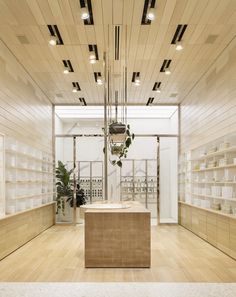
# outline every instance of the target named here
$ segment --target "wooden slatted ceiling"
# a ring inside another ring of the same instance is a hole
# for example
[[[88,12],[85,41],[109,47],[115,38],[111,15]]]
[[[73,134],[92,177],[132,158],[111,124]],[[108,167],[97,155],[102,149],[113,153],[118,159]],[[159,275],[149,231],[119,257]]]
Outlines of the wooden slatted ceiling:
[[[80,5],[78,0],[0,0],[0,37],[37,82],[53,103],[79,103],[78,97],[84,97],[88,104],[103,104],[103,87],[95,85],[93,72],[102,72],[102,59],[103,53],[108,47],[108,34],[110,43],[109,52],[111,71],[116,74],[122,74],[125,54],[125,28],[127,25],[128,57],[128,103],[146,104],[149,97],[155,97],[154,103],[178,103],[183,100],[195,84],[233,37],[236,33],[236,0],[158,0],[156,8],[156,20],[149,25],[140,25],[145,0],[92,0],[94,26],[85,26],[80,17]],[[178,24],[189,24],[184,36],[184,50],[178,53],[170,43]],[[63,46],[49,47],[48,42],[49,34],[47,24],[57,24],[64,42]],[[121,61],[114,61],[114,25],[121,25]],[[100,61],[94,65],[88,64],[88,44],[97,44]],[[62,59],[71,60],[75,72],[67,75],[63,74]],[[167,76],[159,71],[164,59],[171,59],[171,75]],[[137,88],[130,82],[134,71],[141,73],[141,85]],[[155,81],[162,81],[162,94],[157,94],[151,90]],[[75,94],[71,92],[71,81],[78,81],[81,87],[81,91]],[[121,78],[112,78],[115,82],[115,88],[122,92]],[[212,44],[205,44],[208,35],[217,35],[216,41]],[[25,36],[29,43],[22,44],[17,36]],[[175,98],[172,94],[178,94]]]

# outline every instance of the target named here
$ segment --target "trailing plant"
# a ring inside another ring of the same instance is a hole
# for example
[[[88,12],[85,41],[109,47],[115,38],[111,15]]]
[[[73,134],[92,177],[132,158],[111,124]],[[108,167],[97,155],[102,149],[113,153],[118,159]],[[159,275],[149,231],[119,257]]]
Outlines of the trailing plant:
[[[56,182],[57,202],[57,214],[59,210],[61,210],[64,216],[65,203],[65,201],[64,197],[67,197],[67,200],[73,197],[73,190],[71,178],[71,175],[73,171],[73,169],[69,170],[68,171],[65,164],[64,164],[60,161],[58,161],[58,165],[56,168],[56,172],[55,170],[56,176],[57,182]]]
[[[76,207],[81,207],[79,206],[83,205],[87,203],[87,197],[85,196],[84,189],[80,188],[80,184],[78,182],[76,190]],[[74,202],[73,195],[67,199],[67,203],[68,201],[71,207],[75,206],[74,205]]]
[[[111,164],[115,166],[116,165],[120,167],[122,167],[122,158],[126,158],[127,156],[128,150],[131,145],[133,140],[134,140],[135,136],[134,134],[130,132],[130,125],[128,125],[126,126],[125,135],[126,135],[125,140],[123,144],[119,144],[111,143],[111,152],[112,154],[117,156],[117,160],[111,160]],[[103,150],[105,154],[105,147]]]

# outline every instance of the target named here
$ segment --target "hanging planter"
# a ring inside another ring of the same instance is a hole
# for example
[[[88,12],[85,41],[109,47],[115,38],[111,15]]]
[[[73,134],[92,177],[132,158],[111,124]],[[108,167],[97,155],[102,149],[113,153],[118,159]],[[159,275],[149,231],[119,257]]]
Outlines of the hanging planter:
[[[122,158],[126,158],[127,156],[128,150],[135,136],[134,134],[131,134],[129,125],[127,125],[125,132],[123,135],[126,137],[124,137],[124,141],[123,143],[119,145],[115,143],[110,143],[111,149],[111,154],[117,156],[117,159],[111,161],[112,165],[122,167]]]

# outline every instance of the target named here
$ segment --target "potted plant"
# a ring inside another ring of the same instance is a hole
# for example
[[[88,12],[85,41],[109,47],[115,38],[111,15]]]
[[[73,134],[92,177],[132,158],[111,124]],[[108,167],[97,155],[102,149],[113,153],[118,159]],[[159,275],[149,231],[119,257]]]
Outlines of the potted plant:
[[[73,169],[69,170],[67,169],[65,164],[64,164],[60,161],[58,161],[58,165],[55,172],[57,181],[56,183],[57,203],[57,214],[61,215],[62,213],[63,217],[62,220],[68,220],[70,215],[70,207],[66,207],[66,203],[69,199],[73,197],[73,189],[71,179],[71,175],[73,171]]]
[[[80,216],[80,211],[79,207],[87,203],[87,197],[86,197],[83,189],[81,188],[79,183],[77,183],[76,194],[76,223],[81,223]],[[73,195],[70,197],[68,197],[67,202],[69,202],[70,206],[73,207],[74,207],[74,200]]]
[[[126,158],[127,156],[128,150],[135,136],[133,135],[135,134],[131,134],[130,129],[130,125],[127,125],[126,128],[124,135],[125,135],[124,141],[122,144],[112,143],[112,142],[110,143],[111,147],[111,151],[112,155],[116,155],[117,157],[117,159],[111,161],[112,165],[116,165],[120,167],[122,167],[122,158]]]

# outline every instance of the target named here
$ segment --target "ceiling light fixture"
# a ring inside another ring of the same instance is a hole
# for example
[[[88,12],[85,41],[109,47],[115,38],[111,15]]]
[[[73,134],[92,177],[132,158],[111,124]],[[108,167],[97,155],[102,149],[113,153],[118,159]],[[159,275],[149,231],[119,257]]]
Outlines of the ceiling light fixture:
[[[157,93],[161,93],[161,92],[160,88],[158,88],[154,91]]]
[[[57,45],[57,42],[58,40],[56,36],[50,35],[49,43],[52,47],[53,46]]]
[[[73,87],[72,91],[73,93],[77,93],[78,91],[79,90],[75,87]]]
[[[102,85],[103,83],[102,78],[100,77],[98,78],[97,79],[97,83],[98,85]]]
[[[184,48],[181,42],[177,42],[176,44],[176,48],[174,48],[178,51],[184,50],[182,49]]]
[[[170,68],[168,66],[165,70],[165,74],[168,75],[172,74],[171,73]]]
[[[66,74],[70,73],[69,72],[69,68],[68,67],[64,67],[63,73]]]
[[[87,8],[88,7],[85,7],[81,8],[81,19],[84,20],[89,19],[90,15],[89,16],[89,12]]]
[[[96,55],[94,51],[91,51],[89,55],[89,59],[91,60],[96,59]]]
[[[96,57],[95,59],[91,59],[89,60],[90,64],[95,64],[96,62]]]
[[[147,19],[151,21],[155,20],[155,8],[151,7],[150,7],[147,12],[147,16],[146,14]]]

